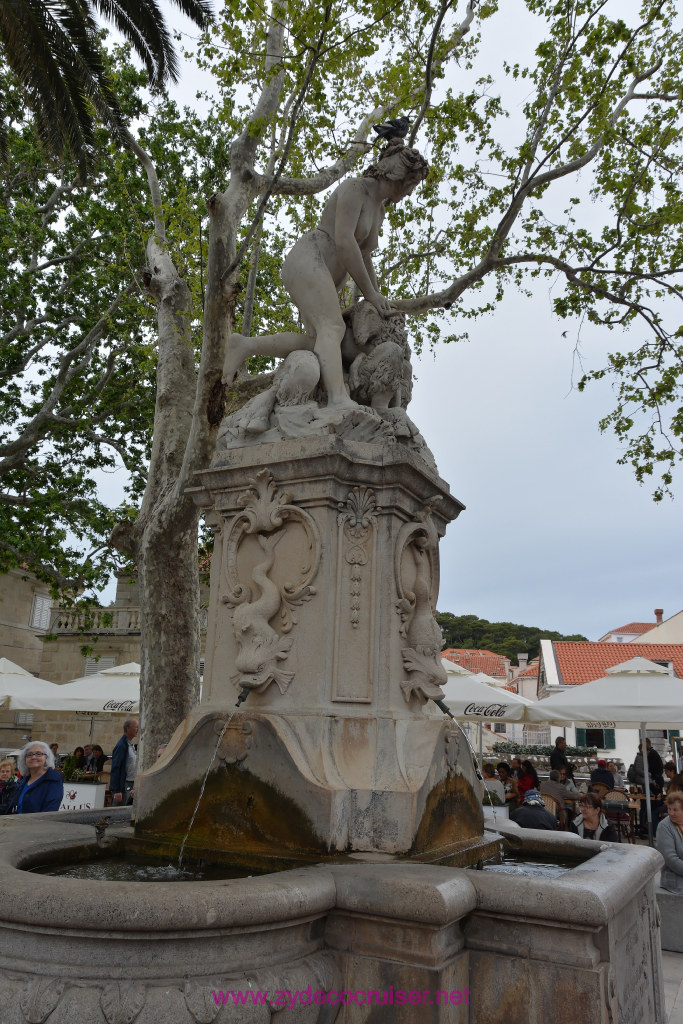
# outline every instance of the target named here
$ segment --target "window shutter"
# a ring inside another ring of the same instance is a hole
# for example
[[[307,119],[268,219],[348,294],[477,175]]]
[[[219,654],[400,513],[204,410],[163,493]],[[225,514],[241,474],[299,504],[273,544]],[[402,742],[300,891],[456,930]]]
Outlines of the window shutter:
[[[576,747],[586,747],[586,729],[576,728],[575,732],[576,734]]]
[[[30,624],[32,628],[36,628],[45,631],[49,629],[51,606],[52,602],[50,597],[42,595],[36,594],[34,598]]]
[[[99,660],[92,658],[87,658],[85,665],[84,676],[92,675],[115,666],[115,658],[111,657],[100,657]]]
[[[605,729],[604,734],[603,749],[608,749],[612,750],[616,748],[615,735],[615,729]]]

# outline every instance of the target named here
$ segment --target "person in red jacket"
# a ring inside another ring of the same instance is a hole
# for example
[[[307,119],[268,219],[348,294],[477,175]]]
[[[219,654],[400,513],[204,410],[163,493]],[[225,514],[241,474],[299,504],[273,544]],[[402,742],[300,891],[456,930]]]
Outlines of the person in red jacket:
[[[518,788],[520,796],[520,802],[523,802],[525,795],[530,789],[539,790],[539,779],[533,764],[527,759],[522,762],[522,770],[518,779]]]

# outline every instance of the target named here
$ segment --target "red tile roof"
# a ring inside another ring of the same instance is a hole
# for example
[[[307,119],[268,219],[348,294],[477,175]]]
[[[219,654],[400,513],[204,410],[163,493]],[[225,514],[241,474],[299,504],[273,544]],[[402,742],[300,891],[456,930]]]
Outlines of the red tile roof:
[[[649,660],[673,662],[675,675],[683,679],[683,644],[668,644],[629,642],[627,646],[613,643],[582,641],[584,642],[556,641],[552,644],[558,669],[560,683],[566,685],[582,684],[604,676],[606,669],[639,656]]]
[[[493,677],[507,678],[507,660],[503,656],[490,651],[473,649],[460,649],[450,648],[441,652],[441,657],[454,663],[458,664],[472,673],[483,672]]]
[[[632,622],[618,628],[612,629],[608,632],[616,634],[626,634],[630,633],[635,634],[642,634],[655,627],[658,623],[654,622],[649,622],[645,623],[641,622]]]
[[[517,678],[524,677],[537,677],[539,670],[539,664],[538,660],[534,660],[526,669],[521,672],[519,672]]]
[[[467,649],[449,648],[441,652],[442,658],[450,654],[460,656],[486,656],[497,659],[504,659],[504,656],[494,652],[483,649]]]

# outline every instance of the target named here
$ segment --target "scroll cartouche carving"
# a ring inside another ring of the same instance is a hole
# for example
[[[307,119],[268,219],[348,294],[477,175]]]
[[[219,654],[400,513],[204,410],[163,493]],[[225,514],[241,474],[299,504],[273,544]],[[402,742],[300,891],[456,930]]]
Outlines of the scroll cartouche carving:
[[[442,636],[435,618],[436,599],[438,592],[438,535],[430,516],[438,497],[427,503],[418,517],[418,522],[405,525],[399,533],[396,552],[396,579],[399,598],[396,607],[401,619],[400,634],[407,640],[407,646],[401,650],[404,668],[410,677],[401,684],[407,703],[414,697],[423,703],[430,699],[443,699],[442,687],[447,677],[440,660]]]
[[[20,996],[20,1007],[27,1024],[43,1024],[58,1004],[65,988],[65,980],[53,977],[32,978]]]
[[[337,517],[338,525],[343,526],[346,539],[351,543],[345,554],[345,560],[351,566],[350,579],[350,620],[353,628],[358,628],[360,621],[362,576],[361,567],[368,562],[368,552],[365,545],[377,520],[377,514],[381,512],[381,508],[377,506],[373,490],[364,486],[355,486],[349,494],[346,503],[338,502],[339,513]]]
[[[235,661],[237,673],[232,679],[238,686],[263,691],[273,682],[285,693],[295,674],[281,663],[287,661],[294,639],[288,635],[296,621],[293,609],[311,599],[316,590],[310,585],[318,570],[321,548],[317,527],[309,514],[290,503],[290,496],[278,489],[269,471],[265,470],[257,472],[254,482],[239,499],[244,509],[234,520],[227,534],[224,550],[227,587],[221,600],[234,610],[232,624],[239,649]],[[240,579],[240,549],[246,538],[254,536],[259,548],[248,584]],[[295,567],[296,575],[293,580],[281,579],[292,568],[294,544],[293,529],[303,533],[303,560]]]
[[[114,982],[104,988],[100,997],[100,1006],[107,1024],[133,1024],[145,1004],[147,992],[144,985],[127,982]]]

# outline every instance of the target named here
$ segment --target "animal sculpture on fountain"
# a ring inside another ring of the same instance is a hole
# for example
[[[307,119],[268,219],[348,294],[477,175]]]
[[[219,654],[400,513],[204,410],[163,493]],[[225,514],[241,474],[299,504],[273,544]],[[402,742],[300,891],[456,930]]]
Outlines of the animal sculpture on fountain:
[[[244,359],[256,354],[284,358],[270,390],[224,421],[219,437],[219,447],[239,447],[247,444],[331,431],[354,440],[380,441],[398,439],[419,451],[429,461],[428,448],[404,410],[410,397],[410,362],[403,316],[380,291],[370,255],[376,248],[387,205],[407,197],[428,174],[428,164],[419,153],[394,136],[362,177],[346,179],[334,192],[324,208],[318,227],[300,238],[285,259],[281,279],[299,309],[306,333],[288,332],[252,338],[233,333],[224,364],[223,379],[230,386]],[[350,276],[365,299],[342,313],[337,294]]]

